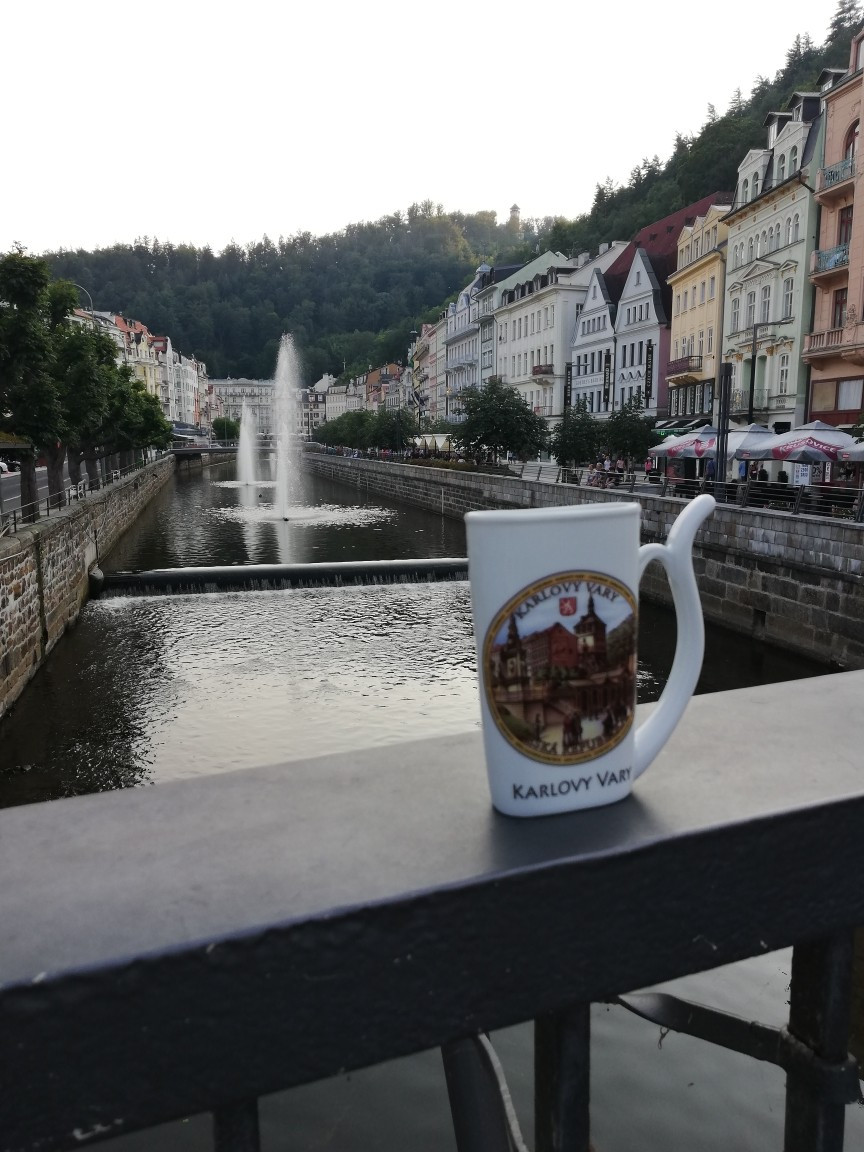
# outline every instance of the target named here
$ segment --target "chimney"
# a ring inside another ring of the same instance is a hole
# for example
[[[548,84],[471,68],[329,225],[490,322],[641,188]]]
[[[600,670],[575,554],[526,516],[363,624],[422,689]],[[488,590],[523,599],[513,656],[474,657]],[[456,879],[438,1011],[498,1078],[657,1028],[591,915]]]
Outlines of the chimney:
[[[581,252],[577,257],[577,269],[581,269],[583,267],[589,262],[590,256],[590,252]]]
[[[609,243],[603,243],[599,245],[599,249],[598,254],[601,255],[605,254],[609,248]]]

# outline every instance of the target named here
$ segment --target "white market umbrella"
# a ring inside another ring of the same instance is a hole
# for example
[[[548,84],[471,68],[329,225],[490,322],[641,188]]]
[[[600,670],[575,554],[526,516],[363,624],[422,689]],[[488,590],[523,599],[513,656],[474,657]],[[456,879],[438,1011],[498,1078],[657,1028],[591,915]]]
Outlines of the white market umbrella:
[[[660,444],[649,449],[649,455],[656,457],[683,458],[704,458],[716,456],[718,431],[716,427],[708,425],[700,429],[677,436],[668,438]]]
[[[838,460],[852,463],[864,461],[864,442],[858,441],[848,448],[841,450],[838,455]]]
[[[759,451],[759,456],[754,454],[751,458],[758,459],[773,459],[808,464],[838,461],[841,452],[850,450],[857,444],[853,437],[831,425],[818,421],[813,422],[771,438]]]
[[[732,429],[727,432],[727,459],[756,459],[765,458],[757,455],[765,446],[769,440],[775,439],[775,434],[766,426],[757,423],[753,423],[745,427]]]

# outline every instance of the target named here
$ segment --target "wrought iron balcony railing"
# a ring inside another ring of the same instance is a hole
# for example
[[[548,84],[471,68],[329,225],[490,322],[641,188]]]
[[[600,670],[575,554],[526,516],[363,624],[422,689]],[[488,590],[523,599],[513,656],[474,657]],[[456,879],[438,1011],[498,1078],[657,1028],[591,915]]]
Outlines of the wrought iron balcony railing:
[[[848,266],[849,260],[849,241],[827,249],[815,251],[812,256],[811,275],[815,275],[836,270]]]
[[[817,180],[817,193],[825,192],[853,177],[854,173],[854,157],[848,157],[837,163],[820,169]]]
[[[687,355],[671,361],[668,363],[667,372],[667,377],[671,377],[688,373],[696,373],[701,372],[703,359],[701,355]]]
[[[554,374],[554,365],[550,363],[549,364],[537,365],[532,368],[532,375],[536,376],[543,375],[549,375]]]

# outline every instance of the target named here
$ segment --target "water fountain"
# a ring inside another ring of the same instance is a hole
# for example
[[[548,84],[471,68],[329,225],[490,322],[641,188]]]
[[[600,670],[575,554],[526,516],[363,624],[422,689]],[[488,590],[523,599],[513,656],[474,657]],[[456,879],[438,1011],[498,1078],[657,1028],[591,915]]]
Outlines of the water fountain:
[[[276,446],[276,490],[274,504],[282,520],[288,520],[289,499],[297,463],[293,458],[294,436],[296,432],[295,415],[295,405],[298,388],[301,380],[299,359],[291,334],[285,333],[281,338],[274,381],[273,412],[273,421]]]
[[[237,479],[243,486],[254,485],[258,482],[257,452],[257,423],[252,409],[244,401],[242,409],[237,460]]]

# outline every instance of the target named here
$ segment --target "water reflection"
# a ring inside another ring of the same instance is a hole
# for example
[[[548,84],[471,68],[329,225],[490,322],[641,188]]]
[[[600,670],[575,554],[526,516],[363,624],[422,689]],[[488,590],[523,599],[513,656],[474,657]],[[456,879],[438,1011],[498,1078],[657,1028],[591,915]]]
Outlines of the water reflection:
[[[463,730],[480,722],[468,585],[455,583],[118,599],[87,604],[77,628],[65,637],[0,728],[0,806],[215,772]],[[463,524],[308,477],[292,496],[288,523],[274,514],[269,488],[237,485],[229,468],[178,481],[163,493],[105,563],[106,568],[141,568],[212,563],[327,561],[465,555]],[[789,679],[825,671],[822,667],[709,626],[700,692]],[[640,701],[656,699],[669,674],[675,643],[674,615],[644,602],[640,608],[638,692]]]

